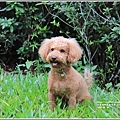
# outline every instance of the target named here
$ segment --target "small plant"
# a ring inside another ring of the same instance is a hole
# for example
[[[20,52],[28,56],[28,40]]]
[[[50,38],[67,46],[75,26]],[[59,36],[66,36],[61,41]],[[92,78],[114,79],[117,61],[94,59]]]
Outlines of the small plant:
[[[20,64],[15,67],[17,68],[16,71],[17,69],[20,74],[21,72],[21,67],[24,68],[24,72],[26,72],[26,73],[31,71],[31,66],[36,62],[34,61],[30,61],[28,60],[24,63],[26,64]]]
[[[8,20],[5,16],[5,18],[0,18],[0,25],[1,25],[3,30],[9,28],[9,30],[11,33],[15,30],[14,29],[13,25],[15,22],[14,18],[9,18]],[[17,23],[14,25],[19,25]]]
[[[111,81],[110,83],[105,84],[107,90],[111,90],[112,86],[112,85]]]
[[[119,83],[115,85],[119,91],[120,87],[120,83]]]

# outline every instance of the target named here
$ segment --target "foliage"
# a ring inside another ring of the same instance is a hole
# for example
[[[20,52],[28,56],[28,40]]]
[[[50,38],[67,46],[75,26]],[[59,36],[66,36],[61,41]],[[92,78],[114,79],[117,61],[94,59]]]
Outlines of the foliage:
[[[61,100],[59,100],[54,112],[53,112],[49,109],[49,105],[47,87],[47,79],[48,75],[47,73],[41,74],[35,74],[33,75],[29,72],[27,72],[27,75],[23,75],[20,71],[19,74],[17,74],[11,73],[7,74],[2,71],[1,70],[0,79],[0,118],[119,118],[120,114],[119,110],[120,104],[119,100],[120,98],[120,94],[119,90],[115,90],[113,89],[112,88],[110,92],[108,92],[104,89],[102,89],[94,84],[92,88],[91,87],[90,92],[93,98],[92,100],[88,102],[84,102],[80,104],[77,104],[75,111],[68,107],[60,110]]]
[[[41,59],[38,54],[38,49],[40,45],[44,38],[49,38],[52,36],[57,36],[72,37],[76,38],[83,50],[84,55],[80,61],[74,65],[78,71],[83,70],[84,66],[89,66],[92,70],[94,67],[96,83],[97,81],[101,87],[105,87],[105,84],[112,82],[113,87],[119,82],[120,76],[119,52],[120,50],[120,17],[120,2],[1,2],[0,7],[0,17],[1,15],[0,22],[0,57],[1,55],[0,62],[1,66],[6,70],[8,70],[8,67],[16,67],[16,64],[24,64],[27,60],[31,61],[35,61],[34,64],[36,70],[40,70],[44,71],[48,68],[48,64],[43,63]],[[44,68],[43,66],[47,66]]]
[[[24,62],[28,59],[32,61],[36,59],[38,59],[38,48],[40,45],[40,41],[41,43],[42,39],[47,37],[47,34],[51,34],[53,33],[49,30],[49,26],[47,26],[45,16],[44,11],[42,11],[42,7],[36,7],[37,3],[13,2],[5,2],[7,3],[3,3],[2,2],[1,7],[7,6],[6,7],[3,12],[5,13],[0,16],[2,16],[0,20],[1,25],[0,26],[1,33],[0,36],[0,41],[1,45],[0,48],[1,54],[3,57],[2,61],[6,64],[11,64],[11,61],[8,61],[6,60],[11,58],[10,54],[17,55],[17,63],[20,64]],[[8,54],[7,58],[6,55],[6,54]],[[15,60],[15,62],[14,65],[16,62]]]
[[[83,63],[79,66],[78,64],[77,69],[81,69],[82,65],[91,64],[93,67],[97,65],[99,69],[96,69],[99,73],[96,78],[101,86],[103,86],[108,82],[112,82],[114,86],[114,84],[118,83],[120,74],[119,66],[120,68],[119,59],[119,53],[120,49],[119,45],[120,39],[119,37],[120,33],[119,29],[120,27],[120,16],[118,10],[119,10],[118,6],[120,6],[120,4],[116,2],[109,3],[105,2],[93,3],[95,2],[71,2],[69,3],[63,2],[56,4],[50,4],[50,5],[55,8],[53,10],[49,9],[49,12],[57,22],[62,23],[58,26],[62,32],[64,29],[64,33],[69,37],[73,37],[77,38],[77,39],[84,50]],[[67,26],[69,29],[62,28],[63,24]],[[68,33],[68,30],[72,30],[70,31]],[[48,9],[47,6],[46,4],[46,8]]]

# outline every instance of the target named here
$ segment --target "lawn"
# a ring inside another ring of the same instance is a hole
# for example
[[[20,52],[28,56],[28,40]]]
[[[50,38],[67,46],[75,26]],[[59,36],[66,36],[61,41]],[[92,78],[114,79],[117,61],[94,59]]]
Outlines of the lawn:
[[[82,103],[77,105],[75,111],[70,108],[60,109],[61,100],[59,100],[54,112],[52,112],[49,108],[49,104],[47,92],[47,81],[48,73],[40,74],[33,75],[28,72],[27,75],[22,75],[21,73],[17,74],[6,74],[2,72],[1,71],[0,78],[0,118],[119,118],[120,116],[120,91],[118,90],[111,89],[111,92],[108,92],[103,89],[99,88],[98,86],[94,84],[90,90],[90,92],[93,98],[91,101]]]

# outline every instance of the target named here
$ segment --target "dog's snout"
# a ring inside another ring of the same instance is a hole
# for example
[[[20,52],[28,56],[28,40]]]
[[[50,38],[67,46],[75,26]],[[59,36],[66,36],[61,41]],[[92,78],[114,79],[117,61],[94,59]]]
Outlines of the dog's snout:
[[[55,61],[56,60],[56,56],[52,56],[52,60]]]

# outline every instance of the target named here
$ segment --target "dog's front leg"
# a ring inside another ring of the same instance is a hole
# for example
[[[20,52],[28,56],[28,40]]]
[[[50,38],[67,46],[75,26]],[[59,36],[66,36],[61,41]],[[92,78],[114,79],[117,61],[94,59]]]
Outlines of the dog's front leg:
[[[56,105],[56,102],[55,97],[53,93],[49,92],[48,95],[48,96],[50,103],[50,108],[53,112]]]
[[[75,109],[76,105],[76,96],[77,95],[71,94],[69,98],[68,105],[73,109]]]

